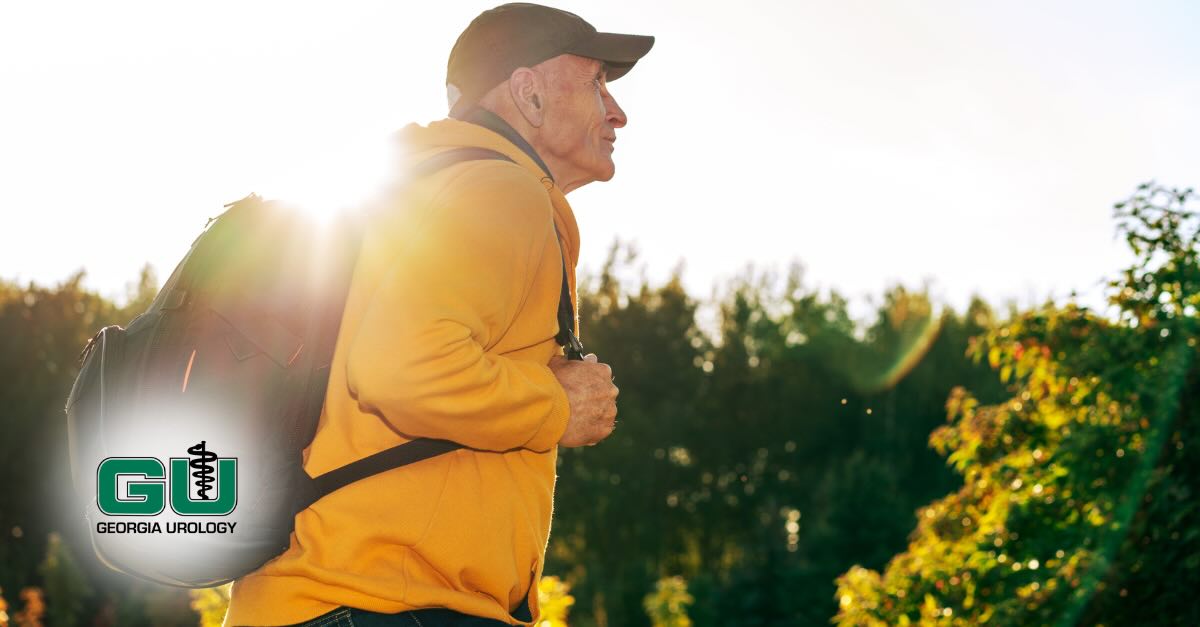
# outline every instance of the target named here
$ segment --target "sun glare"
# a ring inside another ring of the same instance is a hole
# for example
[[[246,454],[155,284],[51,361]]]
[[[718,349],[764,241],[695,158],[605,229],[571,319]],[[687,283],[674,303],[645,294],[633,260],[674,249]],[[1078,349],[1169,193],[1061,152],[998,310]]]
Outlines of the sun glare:
[[[278,200],[294,207],[312,219],[325,224],[343,212],[359,210],[381,192],[394,168],[394,154],[385,136],[375,141],[361,141],[332,148],[314,147],[312,154],[281,167],[279,175],[264,186],[262,194],[264,198]]]

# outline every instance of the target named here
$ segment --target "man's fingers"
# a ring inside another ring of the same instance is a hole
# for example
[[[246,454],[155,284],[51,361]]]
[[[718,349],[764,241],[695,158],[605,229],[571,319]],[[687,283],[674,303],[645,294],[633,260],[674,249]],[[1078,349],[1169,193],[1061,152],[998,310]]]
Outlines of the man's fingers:
[[[583,357],[583,361],[587,362],[596,363],[598,362],[598,358],[596,354],[591,353]]]

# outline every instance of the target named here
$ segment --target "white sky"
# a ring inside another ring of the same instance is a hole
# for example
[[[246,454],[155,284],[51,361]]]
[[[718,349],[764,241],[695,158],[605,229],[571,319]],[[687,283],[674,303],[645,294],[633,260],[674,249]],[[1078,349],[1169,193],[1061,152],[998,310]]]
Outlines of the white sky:
[[[860,302],[898,281],[916,287],[927,281],[938,300],[961,308],[972,293],[1023,304],[1076,290],[1098,296],[1097,284],[1128,259],[1113,234],[1110,206],[1148,178],[1177,186],[1200,185],[1200,4],[1183,2],[723,2],[559,2],[603,30],[656,35],[657,45],[634,71],[610,87],[631,118],[616,147],[617,178],[570,195],[582,229],[584,269],[597,270],[615,236],[638,243],[649,278],[660,281],[682,259],[691,293],[702,297],[750,263],[783,270],[792,259],[804,263],[809,284],[836,288]],[[384,165],[387,136],[405,124],[445,116],[444,69],[449,47],[470,18],[493,3],[327,2],[208,2],[200,3],[126,2],[29,2],[0,4],[0,278],[54,283],[85,267],[89,285],[117,297],[148,260],[163,280],[211,215],[250,191],[314,202],[356,197]]]

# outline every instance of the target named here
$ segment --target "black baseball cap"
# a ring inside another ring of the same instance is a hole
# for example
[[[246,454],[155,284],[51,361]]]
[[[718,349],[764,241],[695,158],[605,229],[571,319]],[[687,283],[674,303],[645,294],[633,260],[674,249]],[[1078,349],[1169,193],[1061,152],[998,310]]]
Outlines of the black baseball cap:
[[[451,51],[448,62],[446,80],[451,117],[461,114],[475,105],[479,99],[494,87],[508,79],[512,71],[520,67],[529,67],[563,54],[572,54],[606,62],[607,80],[612,81],[626,74],[653,46],[655,37],[649,36],[599,32],[589,23],[573,13],[532,3],[509,3],[485,11],[475,18],[460,35]]]

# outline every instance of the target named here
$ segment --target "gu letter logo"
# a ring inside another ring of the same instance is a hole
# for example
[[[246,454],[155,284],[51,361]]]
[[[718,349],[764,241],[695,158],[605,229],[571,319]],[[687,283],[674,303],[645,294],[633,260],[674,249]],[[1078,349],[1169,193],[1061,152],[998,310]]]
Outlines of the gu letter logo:
[[[235,509],[237,501],[237,458],[219,458],[216,453],[206,450],[206,440],[186,450],[193,458],[173,457],[169,459],[169,475],[161,460],[153,457],[119,457],[107,458],[99,465],[97,473],[97,505],[102,513],[112,516],[156,516],[165,510],[168,493],[171,509],[177,514],[184,516],[226,516]],[[191,483],[197,487],[196,499],[192,498]],[[124,490],[120,489],[122,476],[128,478]]]

